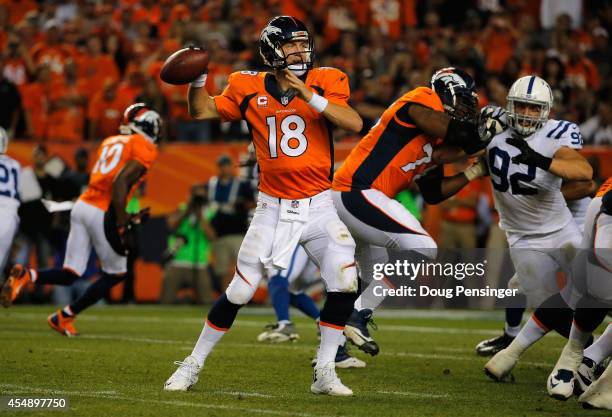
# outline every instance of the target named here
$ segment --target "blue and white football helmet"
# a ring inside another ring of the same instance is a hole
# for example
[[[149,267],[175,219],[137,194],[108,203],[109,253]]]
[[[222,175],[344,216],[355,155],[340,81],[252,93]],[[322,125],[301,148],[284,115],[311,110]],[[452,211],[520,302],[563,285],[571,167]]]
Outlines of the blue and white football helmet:
[[[546,81],[535,75],[521,77],[516,81],[512,85],[507,96],[507,117],[508,125],[518,133],[523,136],[527,136],[532,134],[546,123],[551,109],[553,105],[553,95],[550,87]],[[540,108],[538,116],[533,116],[516,113],[516,103],[532,105],[536,105]]]

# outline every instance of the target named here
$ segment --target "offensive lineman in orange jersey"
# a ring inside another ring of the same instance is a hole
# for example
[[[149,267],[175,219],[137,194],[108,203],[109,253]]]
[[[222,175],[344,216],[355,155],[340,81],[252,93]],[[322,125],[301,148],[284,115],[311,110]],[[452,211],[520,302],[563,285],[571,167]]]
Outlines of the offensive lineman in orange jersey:
[[[468,74],[458,68],[445,68],[435,73],[431,81],[431,88],[419,87],[403,95],[386,110],[376,124],[351,152],[334,176],[333,187],[334,203],[342,221],[346,224],[357,243],[356,258],[363,279],[371,280],[373,264],[389,262],[389,249],[416,251],[417,258],[435,259],[437,252],[437,245],[412,214],[393,198],[416,181],[426,202],[436,204],[452,196],[470,181],[486,172],[483,163],[478,163],[458,175],[443,178],[442,164],[477,152],[485,147],[489,138],[483,130],[483,139],[478,135],[477,98],[474,81]],[[372,312],[385,298],[374,294],[374,287],[392,286],[387,280],[372,282],[356,301],[354,310],[344,330],[348,339],[366,353],[377,355],[379,347],[369,334],[367,323],[371,320]]]
[[[92,170],[88,187],[78,199],[71,211],[71,223],[63,269],[35,270],[18,264],[14,266],[0,293],[0,302],[7,308],[27,283],[64,285],[68,286],[75,282],[86,269],[86,265],[93,246],[101,264],[102,276],[86,290],[84,294],[73,303],[48,317],[48,323],[51,328],[66,336],[74,336],[78,334],[73,325],[76,315],[104,297],[112,287],[123,280],[127,269],[127,252],[125,240],[132,224],[140,220],[138,214],[132,219],[125,210],[129,195],[143,179],[158,155],[157,144],[160,138],[161,120],[159,114],[139,102],[126,108],[120,135],[112,136],[103,141],[97,153],[97,161]]]
[[[185,391],[194,385],[209,353],[233,323],[239,309],[251,299],[263,276],[264,267],[286,269],[295,248],[300,243],[320,269],[328,294],[320,316],[321,340],[311,389],[312,393],[345,396],[353,394],[336,375],[334,361],[337,349],[343,338],[343,328],[356,299],[357,273],[354,258],[355,243],[334,209],[330,190],[333,171],[333,153],[330,124],[357,132],[363,127],[361,117],[348,105],[349,87],[347,75],[334,68],[313,68],[314,40],[305,25],[291,16],[279,16],[272,19],[261,32],[259,50],[264,62],[272,71],[261,73],[246,71],[231,74],[227,86],[220,96],[210,97],[203,87],[206,75],[193,82],[189,91],[189,111],[195,119],[246,120],[255,147],[260,179],[258,202],[255,214],[240,248],[236,269],[232,282],[210,310],[203,330],[192,352],[165,383],[164,390]]]

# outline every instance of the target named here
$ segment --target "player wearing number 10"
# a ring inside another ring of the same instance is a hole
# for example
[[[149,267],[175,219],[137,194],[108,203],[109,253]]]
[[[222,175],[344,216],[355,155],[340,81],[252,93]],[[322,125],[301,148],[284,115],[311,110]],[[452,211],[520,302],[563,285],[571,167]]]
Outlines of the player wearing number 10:
[[[104,140],[100,146],[87,188],[75,204],[71,212],[71,223],[63,269],[36,270],[15,265],[0,294],[0,302],[6,307],[10,306],[24,286],[29,282],[37,284],[71,285],[84,271],[93,245],[101,263],[102,275],[79,299],[48,317],[48,323],[51,328],[66,336],[77,336],[73,323],[76,315],[105,296],[111,287],[122,281],[127,270],[126,232],[133,221],[125,211],[129,195],[143,179],[158,155],[157,144],[160,138],[161,120],[159,115],[142,103],[136,103],[126,109],[120,135],[112,136]]]
[[[314,39],[304,24],[291,16],[279,16],[272,19],[261,32],[259,48],[261,57],[271,71],[262,73],[246,71],[231,74],[227,86],[220,95],[211,98],[204,87],[206,74],[192,83],[189,92],[189,111],[195,119],[246,120],[255,147],[260,179],[257,209],[239,250],[236,270],[230,285],[210,310],[203,330],[192,352],[165,383],[164,390],[185,391],[194,385],[208,355],[234,321],[239,309],[251,299],[263,276],[264,267],[285,270],[295,249],[299,243],[319,267],[327,288],[327,298],[320,315],[321,339],[311,391],[317,394],[352,396],[352,391],[341,383],[335,372],[334,361],[338,347],[343,339],[342,330],[351,312],[357,289],[357,275],[354,257],[355,243],[334,209],[330,191],[333,169],[332,124],[358,133],[362,126],[361,117],[348,105],[349,87],[347,75],[334,68],[313,68],[314,54]]]

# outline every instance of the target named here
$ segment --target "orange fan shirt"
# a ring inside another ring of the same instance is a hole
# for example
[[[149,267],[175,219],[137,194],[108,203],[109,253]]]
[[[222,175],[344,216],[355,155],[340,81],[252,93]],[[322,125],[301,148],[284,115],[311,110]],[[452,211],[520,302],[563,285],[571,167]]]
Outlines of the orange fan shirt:
[[[603,197],[608,191],[612,190],[612,177],[609,177],[601,186],[597,192],[595,197]]]
[[[220,95],[214,97],[217,109],[222,119],[231,121],[246,120],[255,147],[260,173],[260,190],[275,197],[290,199],[300,199],[310,197],[330,188],[333,171],[333,143],[331,127],[326,118],[298,97],[282,93],[273,74],[264,72],[241,71],[231,74],[226,87]],[[335,68],[323,67],[309,70],[305,80],[305,85],[333,103],[346,106],[350,93],[347,75]]]
[[[434,147],[441,143],[443,139],[428,137],[415,125],[408,114],[408,106],[413,103],[421,105],[440,112],[444,111],[441,101],[434,91],[425,87],[418,87],[402,96],[387,109],[376,124],[351,152],[334,176],[333,189],[340,191],[375,189],[392,198],[405,189],[428,168],[432,166],[431,159]]]
[[[142,136],[137,134],[123,135],[112,136],[104,140],[97,151],[96,158],[96,162],[92,170],[88,186],[84,193],[79,198],[85,202],[106,211],[110,205],[111,199],[113,181],[122,168],[131,160],[135,160],[144,166],[148,170],[156,159],[158,154],[158,148]],[[130,189],[130,195],[144,178],[144,176]]]

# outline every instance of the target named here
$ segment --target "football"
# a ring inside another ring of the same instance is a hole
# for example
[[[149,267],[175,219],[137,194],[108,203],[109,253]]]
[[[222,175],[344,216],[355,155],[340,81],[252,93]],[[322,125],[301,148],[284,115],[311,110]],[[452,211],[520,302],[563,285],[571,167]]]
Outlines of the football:
[[[192,48],[184,48],[170,55],[165,61],[160,73],[160,77],[164,82],[175,85],[187,84],[193,81],[201,75],[206,72],[209,61],[209,57],[208,52],[202,49]]]

